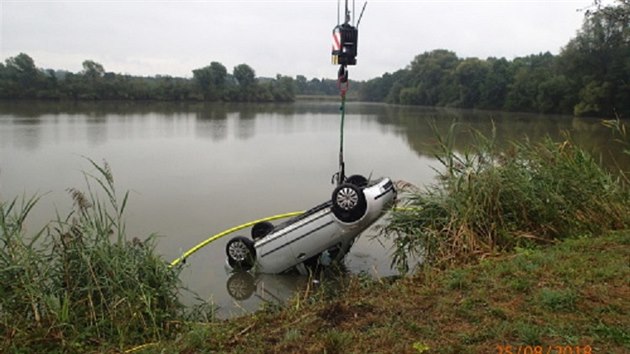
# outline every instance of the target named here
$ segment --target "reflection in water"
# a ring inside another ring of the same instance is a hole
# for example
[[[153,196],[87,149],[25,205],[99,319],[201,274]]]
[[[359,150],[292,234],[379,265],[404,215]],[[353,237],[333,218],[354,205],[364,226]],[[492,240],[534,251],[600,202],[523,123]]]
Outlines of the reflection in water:
[[[295,273],[275,274],[263,274],[238,271],[229,274],[225,284],[226,290],[230,297],[239,304],[239,308],[244,308],[250,311],[258,309],[262,303],[278,305],[284,305],[295,298],[296,293],[313,292],[323,283],[332,288],[336,286],[342,286],[350,272],[344,264],[335,264],[334,266],[320,267],[309,270],[313,272],[308,276]],[[219,309],[217,316],[221,318],[233,315]]]
[[[168,117],[186,112],[195,114],[198,119],[224,119],[228,113],[239,112],[244,119],[252,119],[261,114],[271,113],[286,116],[291,116],[295,114],[320,113],[324,110],[328,113],[338,113],[339,103],[325,102],[272,103],[247,103],[175,102],[111,101],[34,101],[22,100],[16,101],[0,100],[0,112],[6,115],[15,116],[21,119],[32,118],[38,118],[44,115],[79,115],[92,118],[97,118],[112,115],[144,115],[154,113],[158,113],[162,116]]]
[[[496,146],[506,148],[514,142],[528,140],[535,143],[549,137],[554,141],[560,141],[569,138],[587,151],[601,158],[606,166],[630,166],[630,157],[619,152],[620,146],[613,143],[611,131],[603,125],[599,119],[522,113],[478,111],[453,109],[400,106],[372,107],[380,125],[393,125],[402,129],[395,130],[400,134],[404,135],[409,146],[421,156],[433,157],[436,151],[436,133],[445,136],[455,123],[455,138],[453,148],[457,151],[464,151],[474,143],[473,131],[477,131],[488,137],[496,136]]]
[[[226,284],[226,289],[228,293],[234,300],[241,301],[247,300],[254,296],[260,301],[279,304],[283,304],[293,296],[295,292],[305,288],[308,281],[308,276],[286,275],[260,274],[254,274],[247,272],[234,272],[228,278]]]
[[[214,104],[206,103],[196,108],[195,112],[197,120],[205,121],[206,120],[225,120],[227,117],[227,113],[228,111],[225,104],[219,103]]]
[[[255,134],[255,127],[254,116],[249,116],[245,113],[241,113],[237,121],[236,130],[236,137],[240,139],[247,139],[252,138]]]
[[[252,296],[256,289],[256,285],[254,277],[251,273],[247,272],[236,272],[231,274],[227,280],[226,287],[228,293],[233,299],[241,301],[248,299]]]
[[[107,130],[101,129],[101,125],[105,122],[88,122],[92,124],[87,124],[86,128],[86,137],[90,144],[97,146],[105,144],[108,140],[108,135]]]
[[[215,315],[219,318],[228,318],[236,316],[245,312],[251,312],[260,309],[262,304],[269,304],[282,306],[288,303],[298,293],[313,285],[307,276],[302,276],[290,274],[279,275],[265,274],[254,274],[247,272],[235,272],[228,275],[225,281],[225,290],[232,303],[225,301],[217,303],[218,309]]]
[[[42,128],[38,125],[26,125],[21,128],[21,134],[22,138],[13,140],[14,146],[18,148],[24,148],[28,150],[37,150],[40,146],[42,138]]]
[[[218,141],[225,140],[228,135],[228,130],[227,117],[222,119],[202,120],[197,121],[195,133],[197,138],[208,139],[214,141]]]

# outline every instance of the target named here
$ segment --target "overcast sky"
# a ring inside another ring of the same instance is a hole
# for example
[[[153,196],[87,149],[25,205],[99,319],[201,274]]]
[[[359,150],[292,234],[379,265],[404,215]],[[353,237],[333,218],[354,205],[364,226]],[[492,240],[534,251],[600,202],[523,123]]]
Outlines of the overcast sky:
[[[334,78],[337,70],[330,62],[332,28],[337,24],[337,0],[282,0],[128,1],[56,1],[0,0],[0,61],[23,52],[30,55],[38,67],[81,71],[83,60],[90,59],[102,64],[106,71],[146,76],[161,75],[192,77],[192,70],[219,61],[231,72],[234,66],[245,63],[254,68],[257,76],[273,77],[278,73],[291,76],[301,74],[309,78]],[[516,57],[548,51],[557,55],[582,26],[583,13],[576,10],[588,7],[594,0],[504,0],[484,1],[476,0],[433,1],[417,0],[399,1],[369,0],[359,28],[358,66],[350,68],[350,77],[359,80],[372,78],[407,66],[416,55],[435,49],[449,49],[461,57]],[[357,14],[365,1],[356,0]]]

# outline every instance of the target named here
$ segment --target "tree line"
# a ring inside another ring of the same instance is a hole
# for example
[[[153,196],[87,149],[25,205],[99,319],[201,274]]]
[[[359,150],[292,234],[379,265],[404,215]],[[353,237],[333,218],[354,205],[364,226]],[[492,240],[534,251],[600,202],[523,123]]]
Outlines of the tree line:
[[[595,10],[586,11],[583,25],[575,37],[564,47],[559,55],[544,53],[507,60],[503,58],[460,58],[453,52],[446,50],[436,50],[417,55],[408,67],[365,82],[360,92],[360,99],[370,101],[382,101],[390,103],[413,105],[442,106],[499,110],[596,116],[630,116],[630,0],[617,0],[617,5],[604,7],[597,1]]]
[[[279,75],[275,78],[257,78],[254,70],[247,64],[236,65],[230,75],[221,63],[213,62],[208,66],[194,70],[192,79],[167,76],[144,77],[106,72],[102,64],[86,59],[82,64],[83,70],[77,73],[48,69],[38,69],[33,59],[23,52],[19,55],[6,59],[4,64],[0,62],[0,98],[13,99],[63,99],[86,100],[150,100],[173,101],[205,100],[212,101],[249,101],[254,102],[293,101],[295,96],[295,86],[293,78]]]
[[[630,116],[630,0],[617,0],[615,6],[603,6],[596,0],[594,9],[586,12],[582,28],[558,55],[543,53],[508,60],[504,58],[460,58],[453,52],[442,49],[426,52],[415,57],[408,67],[365,82],[351,81],[351,93],[361,100],[411,105],[441,106],[513,111],[600,116]],[[116,100],[215,101],[249,101],[254,102],[293,101],[296,95],[338,95],[339,91],[336,80],[314,78],[309,80],[301,74],[293,78],[279,74],[274,78],[257,78],[254,69],[246,64],[237,65],[230,74],[224,65],[218,62],[194,70],[192,79],[166,76],[142,77],[106,72],[102,65],[91,60],[83,61],[83,71],[77,73],[39,69],[27,54],[22,53],[0,64],[0,98],[18,99],[25,98],[54,99]]]
[[[296,95],[313,95],[330,96],[339,94],[339,88],[336,80],[315,78],[308,80],[304,75],[297,75],[295,79],[278,74],[275,78],[266,78],[256,77],[254,69],[246,64],[237,65],[230,74],[223,64],[213,61],[207,66],[193,70],[193,79],[167,76],[141,77],[107,72],[101,64],[91,60],[84,60],[81,72],[73,73],[68,71],[38,68],[32,58],[23,52],[18,55],[7,59],[0,65],[0,98],[11,99],[61,99],[84,100],[148,100],[171,101],[216,101],[287,102],[294,101]],[[351,81],[355,97],[363,82]]]

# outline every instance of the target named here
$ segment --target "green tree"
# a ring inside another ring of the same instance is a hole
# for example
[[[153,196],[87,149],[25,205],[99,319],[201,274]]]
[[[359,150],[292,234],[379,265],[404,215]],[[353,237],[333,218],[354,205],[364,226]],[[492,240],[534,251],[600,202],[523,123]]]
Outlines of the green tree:
[[[483,84],[480,99],[480,101],[477,106],[478,108],[499,110],[504,107],[510,84],[511,86],[512,80],[511,63],[504,58],[487,58],[488,68]]]
[[[295,89],[298,94],[302,94],[303,95],[308,93],[307,91],[308,83],[307,79],[305,76],[301,75],[297,75],[295,81]]]
[[[409,76],[409,70],[401,69],[391,74],[387,72],[378,78],[372,79],[364,83],[359,92],[359,99],[366,101],[381,101],[393,103],[399,103],[400,90],[402,89],[402,84],[407,81],[407,77]],[[400,89],[392,90],[397,83]]]
[[[24,53],[21,53],[16,56],[9,58],[5,61],[6,63],[6,68],[10,70],[14,70],[19,73],[33,76],[36,75],[37,71],[34,61],[31,57]]]
[[[458,106],[465,108],[473,108],[478,105],[481,100],[485,79],[489,71],[488,64],[480,59],[474,58],[467,58],[459,63],[455,70],[455,75],[459,88],[459,99]]]
[[[447,50],[440,49],[429,52],[418,55],[411,63],[410,68],[410,86],[416,89],[405,91],[408,99],[412,102],[423,105],[448,105],[457,101],[459,96],[459,89],[453,72],[459,63],[459,59],[455,53]]]
[[[267,94],[261,94],[260,90],[256,86],[256,80],[255,71],[251,67],[246,64],[239,64],[233,68],[233,76],[237,83],[238,89],[236,93],[234,94],[235,100],[242,101],[264,101]]]
[[[205,100],[215,101],[223,98],[226,86],[227,70],[221,63],[212,61],[210,65],[200,69],[193,70],[193,77],[202,93]]]
[[[105,71],[102,65],[91,60],[85,60],[82,64],[83,69],[81,73],[81,80],[79,90],[79,97],[83,99],[105,99],[108,92],[104,84],[103,79],[105,75]]]
[[[46,89],[47,81],[44,73],[37,69],[33,59],[25,53],[21,53],[16,56],[6,59],[3,71],[3,79],[2,90],[8,97],[15,98],[33,98],[37,97],[39,92]]]
[[[538,92],[536,100],[536,107],[538,112],[543,113],[551,113],[570,114],[572,113],[576,95],[572,92],[570,82],[565,76],[560,74],[547,78],[538,85]]]
[[[579,93],[579,98],[574,107],[574,114],[579,115],[588,115],[611,116],[615,114],[630,114],[630,87],[628,81],[630,74],[630,0],[617,0],[616,5],[604,6],[598,1],[594,10],[587,11],[582,28],[575,38],[571,40],[563,50],[560,58],[565,77],[571,78],[572,90]]]
[[[274,101],[287,102],[293,101],[295,96],[295,82],[292,77],[284,76],[278,74],[275,79],[272,83],[271,87],[271,91]]]
[[[233,75],[241,89],[246,89],[250,88],[254,85],[256,81],[255,72],[251,67],[246,64],[241,64],[234,67],[233,71]]]
[[[537,112],[538,93],[539,85],[548,78],[555,75],[554,68],[555,60],[553,55],[548,52],[535,55],[531,55],[515,59],[512,64],[512,69],[514,73],[513,79],[509,89],[504,108],[511,111],[532,112]]]
[[[428,100],[427,96],[425,91],[423,91],[418,87],[401,87],[401,88],[398,94],[398,103],[406,105],[423,105],[427,104]]]
[[[609,82],[590,81],[580,90],[579,95],[580,100],[574,108],[574,114],[578,116],[589,115],[599,115],[612,107],[611,100],[613,96],[613,84]],[[609,112],[609,114],[614,114],[614,112]]]
[[[82,73],[86,78],[90,80],[95,81],[101,78],[105,75],[105,71],[103,65],[102,65],[91,60],[85,60],[82,64],[83,69]]]

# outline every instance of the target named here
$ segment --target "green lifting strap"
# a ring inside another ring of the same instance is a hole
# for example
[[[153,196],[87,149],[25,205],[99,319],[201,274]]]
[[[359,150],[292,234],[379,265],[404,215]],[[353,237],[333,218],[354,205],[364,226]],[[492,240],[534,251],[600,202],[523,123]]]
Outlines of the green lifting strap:
[[[345,108],[346,96],[344,91],[341,96],[342,100],[340,109],[341,113],[340,132],[340,139],[339,162],[339,169],[338,184],[342,184],[345,179],[345,163],[343,157],[344,133],[345,112]]]

